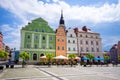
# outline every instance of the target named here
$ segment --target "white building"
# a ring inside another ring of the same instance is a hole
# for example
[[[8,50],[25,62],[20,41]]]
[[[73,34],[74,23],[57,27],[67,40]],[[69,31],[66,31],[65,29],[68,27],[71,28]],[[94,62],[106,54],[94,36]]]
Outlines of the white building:
[[[66,40],[67,44],[67,54],[78,54],[77,49],[77,39],[76,35],[74,31],[74,29],[70,28],[69,28],[66,33],[67,37],[67,42]]]

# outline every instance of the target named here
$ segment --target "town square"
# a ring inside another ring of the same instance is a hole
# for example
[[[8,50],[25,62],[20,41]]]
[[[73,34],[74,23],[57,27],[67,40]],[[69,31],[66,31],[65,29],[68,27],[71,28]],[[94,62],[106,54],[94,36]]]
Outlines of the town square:
[[[120,33],[119,29],[120,25],[120,9],[119,11],[120,4],[120,0],[103,0],[99,1],[93,0],[90,1],[88,0],[85,1],[81,0],[27,0],[23,1],[19,0],[13,1],[15,0],[6,1],[8,0],[0,0],[0,14],[1,18],[0,19],[0,80],[98,80],[119,80],[120,78]]]

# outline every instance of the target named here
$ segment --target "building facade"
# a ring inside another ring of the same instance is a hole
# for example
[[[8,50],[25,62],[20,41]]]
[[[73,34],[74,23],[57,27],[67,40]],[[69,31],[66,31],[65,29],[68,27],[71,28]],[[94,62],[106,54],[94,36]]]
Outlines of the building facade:
[[[66,40],[67,44],[67,55],[71,54],[75,54],[78,55],[77,42],[77,38],[75,32],[75,30],[71,28],[69,28],[66,32],[67,38],[67,42]]]
[[[89,54],[95,54],[93,55],[97,57],[98,56],[103,57],[102,51],[101,38],[99,33],[96,33],[92,31],[85,26],[83,26],[82,29],[78,28],[75,28],[75,32],[77,37],[77,47],[78,51],[77,49],[78,52],[78,56]]]
[[[65,23],[63,17],[63,13],[61,11],[61,16],[59,24],[59,26],[56,30],[56,56],[58,56],[62,55],[63,56],[67,56],[66,51],[66,36]]]
[[[110,50],[110,60],[111,62],[115,61],[113,62],[118,63],[119,62],[120,64],[120,61],[118,61],[118,56],[120,56],[120,41],[118,41],[118,44],[114,44]]]
[[[4,49],[3,48],[3,36],[1,31],[0,33],[0,50]]]
[[[56,49],[55,44],[55,33],[53,29],[51,28],[50,27],[47,22],[43,19],[42,18],[38,18],[34,20],[30,23],[21,29],[21,43],[20,52],[21,52],[25,51],[29,53],[30,57],[29,61],[38,61],[40,60],[40,56],[42,56],[46,54],[47,53],[53,53],[55,56],[55,47]]]

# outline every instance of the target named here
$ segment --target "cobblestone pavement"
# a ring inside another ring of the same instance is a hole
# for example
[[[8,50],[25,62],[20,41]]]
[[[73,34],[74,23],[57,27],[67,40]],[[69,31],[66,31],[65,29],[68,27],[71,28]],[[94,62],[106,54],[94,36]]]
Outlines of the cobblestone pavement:
[[[106,66],[100,67],[101,66],[95,67],[97,66],[87,67],[79,66],[79,65],[75,67],[66,66],[62,66],[56,67],[58,66],[53,66],[49,68],[46,66],[35,66],[31,65],[31,66],[29,64],[29,66],[25,68],[17,67],[13,68],[15,69],[6,69],[1,73],[0,74],[0,80],[120,80],[120,66],[118,67],[111,67],[113,66],[105,67]]]

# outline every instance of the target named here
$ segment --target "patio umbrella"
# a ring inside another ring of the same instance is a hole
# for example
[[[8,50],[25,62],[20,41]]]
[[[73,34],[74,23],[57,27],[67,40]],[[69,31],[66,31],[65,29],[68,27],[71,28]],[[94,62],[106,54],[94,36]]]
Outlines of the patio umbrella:
[[[42,56],[39,58],[43,59],[47,57],[46,56]]]
[[[56,59],[69,59],[66,57],[61,55],[56,57],[54,58]]]
[[[89,58],[85,57],[83,57],[83,60],[89,60]]]
[[[95,57],[94,60],[99,60],[99,58],[97,57]]]
[[[80,57],[75,57],[75,59],[80,60]]]

